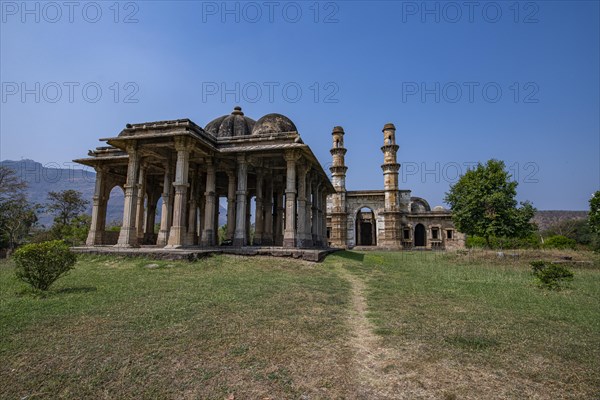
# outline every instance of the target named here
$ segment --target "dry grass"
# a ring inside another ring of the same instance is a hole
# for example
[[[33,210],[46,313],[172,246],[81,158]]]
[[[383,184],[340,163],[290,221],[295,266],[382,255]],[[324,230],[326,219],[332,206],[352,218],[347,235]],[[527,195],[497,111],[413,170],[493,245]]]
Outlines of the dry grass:
[[[384,375],[393,394],[382,398],[443,398],[490,399],[545,398],[598,399],[600,379],[600,270],[589,265],[575,270],[575,280],[569,289],[559,292],[550,292],[539,289],[533,284],[527,260],[538,259],[543,254],[521,254],[518,260],[497,259],[496,254],[480,253],[469,257],[448,253],[401,253],[368,252],[361,254],[337,254],[326,261],[347,270],[367,283],[368,315],[386,353],[380,358],[386,363]],[[559,255],[545,253],[542,258],[551,259]],[[594,259],[593,254],[575,256]]]
[[[45,295],[34,294],[16,280],[11,263],[0,263],[0,398],[62,398],[125,399],[129,398],[250,399],[443,399],[598,398],[600,383],[600,272],[596,255],[572,253],[573,260],[593,262],[575,265],[575,280],[566,291],[548,292],[534,286],[527,262],[531,259],[551,260],[565,254],[520,252],[518,257],[498,258],[495,252],[447,253],[340,252],[328,257],[322,265],[277,258],[218,256],[194,263],[139,260],[105,257],[82,257],[75,269]],[[150,263],[158,263],[158,268],[145,268]]]

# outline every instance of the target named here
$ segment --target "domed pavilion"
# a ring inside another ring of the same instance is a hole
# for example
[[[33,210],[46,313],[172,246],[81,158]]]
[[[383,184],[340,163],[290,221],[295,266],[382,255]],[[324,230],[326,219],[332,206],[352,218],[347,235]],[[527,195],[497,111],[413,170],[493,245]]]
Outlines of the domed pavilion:
[[[252,245],[300,248],[318,248],[327,246],[326,197],[336,191],[308,145],[304,144],[294,123],[282,114],[269,114],[255,120],[246,116],[240,107],[235,107],[232,113],[214,119],[203,128],[188,119],[129,124],[116,136],[100,139],[108,144],[90,151],[89,157],[74,161],[95,168],[96,180],[91,226],[86,246],[137,247],[143,245],[171,248],[195,246],[212,247],[218,245],[219,199],[227,199],[227,230],[223,241],[237,247]],[[106,211],[111,190],[117,185],[124,189],[124,208],[121,228],[117,235],[106,230]],[[160,203],[160,229],[154,229]],[[254,213],[254,228],[251,235],[251,212]]]

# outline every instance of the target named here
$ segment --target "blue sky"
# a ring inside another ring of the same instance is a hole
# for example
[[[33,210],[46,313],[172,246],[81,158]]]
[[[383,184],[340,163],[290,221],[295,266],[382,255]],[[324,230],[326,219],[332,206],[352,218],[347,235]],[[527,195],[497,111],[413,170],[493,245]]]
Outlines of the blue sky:
[[[255,119],[274,111],[290,116],[325,168],[330,163],[331,129],[338,124],[346,130],[348,189],[382,189],[382,126],[390,121],[396,125],[402,188],[428,199],[432,206],[441,204],[445,192],[470,163],[496,158],[504,160],[519,183],[519,200],[531,200],[538,209],[587,209],[590,194],[600,188],[600,42],[598,2],[476,2],[471,10],[462,2],[201,2],[191,1],[107,2],[74,2],[70,9],[63,2],[3,2],[0,45],[2,93],[0,159],[30,158],[40,162],[65,164],[101,144],[97,139],[116,135],[128,123],[188,117],[202,126],[239,104],[247,115]]]

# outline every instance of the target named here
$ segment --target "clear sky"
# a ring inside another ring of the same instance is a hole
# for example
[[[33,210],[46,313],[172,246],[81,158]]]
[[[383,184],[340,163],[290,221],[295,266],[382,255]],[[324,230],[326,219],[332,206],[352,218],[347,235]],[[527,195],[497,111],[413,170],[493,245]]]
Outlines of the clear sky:
[[[595,1],[481,2],[340,1],[336,2],[202,2],[198,1],[86,2],[2,2],[0,65],[2,85],[0,159],[30,158],[43,163],[65,164],[101,144],[97,138],[115,136],[128,123],[188,117],[201,126],[240,105],[248,116],[257,119],[270,112],[284,113],[294,121],[305,142],[309,144],[325,168],[330,164],[331,130],[336,124],[345,127],[349,189],[382,189],[382,126],[390,121],[397,126],[401,187],[429,200],[432,206],[441,204],[445,192],[470,163],[496,158],[504,160],[519,183],[519,200],[530,199],[538,209],[587,209],[590,194],[600,188],[600,82],[599,3]]]

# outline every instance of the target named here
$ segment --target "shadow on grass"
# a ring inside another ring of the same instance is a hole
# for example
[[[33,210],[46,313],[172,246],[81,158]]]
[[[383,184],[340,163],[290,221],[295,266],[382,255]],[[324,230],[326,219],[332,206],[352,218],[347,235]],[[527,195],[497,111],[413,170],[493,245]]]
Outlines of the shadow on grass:
[[[96,292],[98,288],[91,286],[83,286],[79,287],[71,287],[56,289],[57,290],[51,289],[45,291],[28,287],[22,289],[14,293],[19,297],[31,296],[37,298],[48,298],[57,296],[65,294],[74,294]]]
[[[363,262],[364,258],[364,254],[346,250],[342,251],[340,251],[335,253],[336,256],[347,259],[360,262]]]

